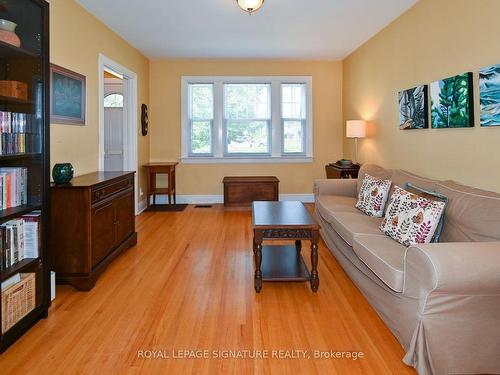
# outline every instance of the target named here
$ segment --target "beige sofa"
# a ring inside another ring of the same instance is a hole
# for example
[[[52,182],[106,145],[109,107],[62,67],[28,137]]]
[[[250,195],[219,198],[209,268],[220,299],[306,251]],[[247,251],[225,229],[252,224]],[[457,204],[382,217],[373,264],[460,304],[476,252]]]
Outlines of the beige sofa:
[[[460,185],[451,181],[437,181],[423,178],[401,170],[387,170],[375,165],[366,165],[361,168],[359,180],[319,180],[315,182],[315,205],[322,236],[332,253],[396,337],[405,350],[404,363],[414,367],[420,375],[435,374],[500,374],[500,195]],[[379,231],[380,219],[367,216],[354,207],[363,177],[367,173],[374,176],[392,179],[394,185],[404,187],[407,182],[445,195],[450,199],[445,214],[445,224],[440,243],[425,244],[406,248]]]

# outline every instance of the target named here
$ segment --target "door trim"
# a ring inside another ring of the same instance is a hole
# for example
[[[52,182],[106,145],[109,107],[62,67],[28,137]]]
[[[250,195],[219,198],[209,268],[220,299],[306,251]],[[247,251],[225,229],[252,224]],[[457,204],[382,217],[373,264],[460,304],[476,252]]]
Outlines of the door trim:
[[[123,134],[124,154],[124,162],[126,170],[136,172],[134,181],[135,189],[134,206],[135,214],[138,215],[138,199],[139,195],[138,182],[138,126],[137,122],[138,116],[138,111],[137,74],[111,59],[99,52],[98,59],[98,72],[99,86],[98,84],[99,110],[99,170],[104,170],[104,73],[107,68],[123,76],[124,114],[126,121],[126,128]]]

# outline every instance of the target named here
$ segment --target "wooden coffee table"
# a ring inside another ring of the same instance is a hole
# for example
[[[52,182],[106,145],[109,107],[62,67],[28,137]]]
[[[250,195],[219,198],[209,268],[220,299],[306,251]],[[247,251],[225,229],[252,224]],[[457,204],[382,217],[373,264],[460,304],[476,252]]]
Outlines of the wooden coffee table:
[[[317,292],[319,284],[319,278],[317,269],[318,253],[319,227],[303,204],[299,202],[265,202],[252,202],[252,216],[254,236],[253,243],[255,266],[254,286],[257,293],[261,291],[263,281],[310,281],[312,291]],[[309,272],[301,254],[302,240],[311,242],[311,272]],[[284,240],[296,241],[294,245],[262,245],[262,241],[282,241]]]

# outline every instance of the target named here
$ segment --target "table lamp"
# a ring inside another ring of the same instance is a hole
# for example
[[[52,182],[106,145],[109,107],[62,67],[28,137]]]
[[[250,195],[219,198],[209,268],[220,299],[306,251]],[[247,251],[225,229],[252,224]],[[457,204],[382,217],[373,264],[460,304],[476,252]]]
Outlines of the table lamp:
[[[366,138],[366,121],[362,120],[350,120],[346,122],[346,138],[355,138],[355,159],[354,161],[357,165],[358,161],[358,138]]]

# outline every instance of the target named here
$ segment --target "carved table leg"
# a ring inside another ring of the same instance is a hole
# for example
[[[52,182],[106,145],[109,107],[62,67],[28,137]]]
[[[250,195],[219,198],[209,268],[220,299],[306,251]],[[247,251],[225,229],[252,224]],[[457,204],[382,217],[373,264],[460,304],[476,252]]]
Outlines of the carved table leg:
[[[296,240],[295,243],[296,250],[297,252],[297,256],[300,256],[301,254],[302,242],[300,240]]]
[[[318,236],[316,233],[311,240],[311,263],[312,267],[311,274],[311,281],[310,279],[311,287],[312,291],[315,292],[318,290],[319,284],[319,277],[317,269],[318,261]]]
[[[262,273],[261,269],[262,255],[262,239],[254,235],[254,254],[255,266],[254,287],[256,292],[259,294],[262,288]]]

